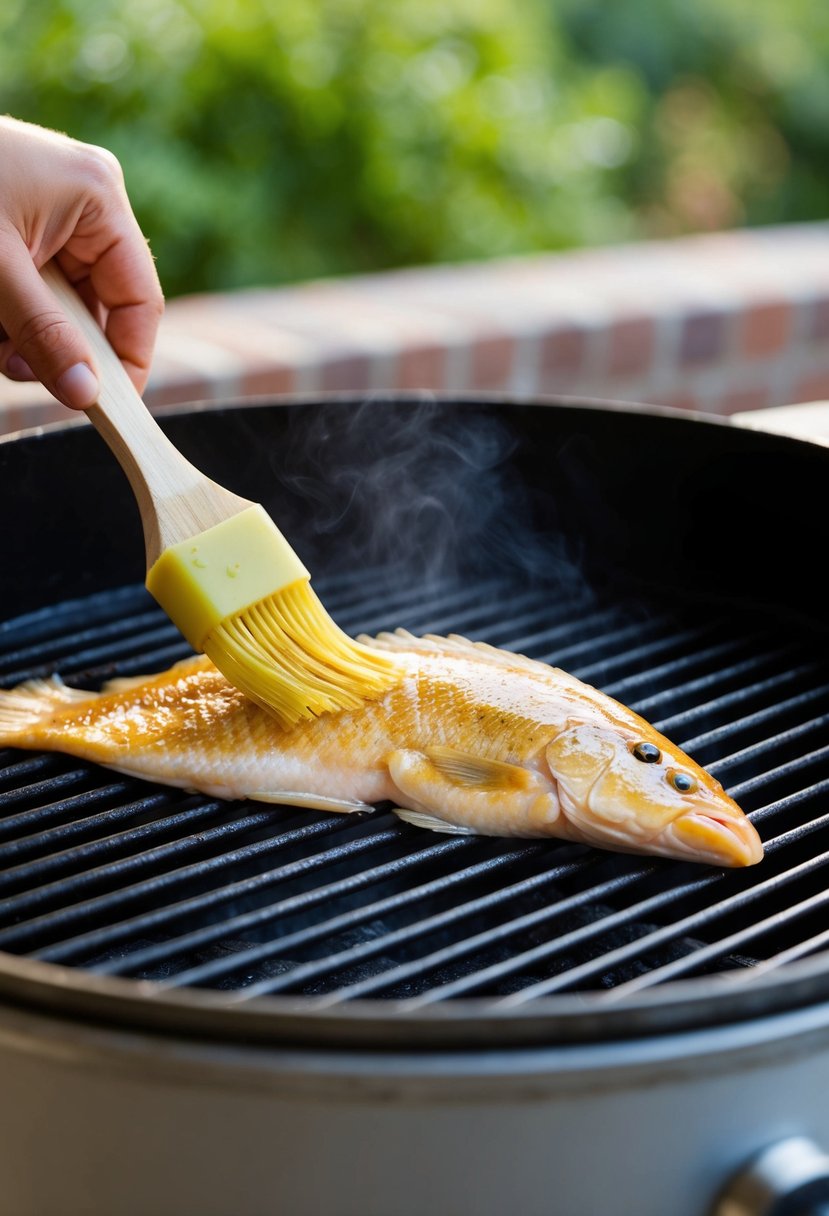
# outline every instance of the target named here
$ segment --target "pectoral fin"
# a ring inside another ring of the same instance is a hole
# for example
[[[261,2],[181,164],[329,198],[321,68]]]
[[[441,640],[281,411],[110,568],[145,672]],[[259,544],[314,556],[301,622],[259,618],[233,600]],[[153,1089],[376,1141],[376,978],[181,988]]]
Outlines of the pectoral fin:
[[[452,747],[435,745],[424,749],[424,755],[430,760],[437,771],[454,784],[478,789],[499,790],[527,789],[531,781],[531,773],[522,767],[499,761],[474,756]]]
[[[479,758],[450,747],[432,746],[421,752],[406,750],[395,751],[387,759],[390,774],[408,813],[396,812],[409,822],[438,831],[531,836],[548,834],[550,825],[559,817],[558,800],[542,776],[532,770],[508,763]]]

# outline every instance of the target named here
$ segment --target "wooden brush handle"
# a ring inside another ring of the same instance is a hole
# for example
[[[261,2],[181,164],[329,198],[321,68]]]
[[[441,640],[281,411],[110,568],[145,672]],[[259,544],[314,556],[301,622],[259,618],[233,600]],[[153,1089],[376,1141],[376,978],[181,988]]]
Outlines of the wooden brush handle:
[[[83,334],[92,350],[100,387],[98,402],[85,411],[122,466],[137,500],[144,530],[148,570],[165,548],[196,535],[253,504],[207,478],[178,452],[152,417],[103,332],[76,291],[53,261],[42,268],[42,275],[69,319]]]

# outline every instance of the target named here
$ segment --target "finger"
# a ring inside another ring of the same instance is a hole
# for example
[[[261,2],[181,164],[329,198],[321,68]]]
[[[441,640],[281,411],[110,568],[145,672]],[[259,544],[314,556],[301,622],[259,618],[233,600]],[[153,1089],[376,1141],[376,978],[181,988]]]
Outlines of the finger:
[[[34,374],[25,362],[15,351],[12,343],[8,340],[8,336],[0,325],[0,373],[15,381],[31,381],[37,379]]]
[[[15,233],[6,235],[0,243],[0,257],[3,263],[3,277],[0,289],[0,321],[17,356],[64,405],[81,409],[94,404],[98,395],[98,384],[91,353],[83,337],[68,321],[54,297],[40,276],[22,239]],[[14,357],[10,355],[4,367],[13,377],[15,369]]]
[[[164,301],[153,258],[136,222],[124,238],[113,243],[90,269],[90,279],[96,295],[106,310],[105,333],[140,392],[144,387],[149,375],[158,329],[164,309]]]
[[[143,390],[148,378],[159,325],[164,309],[164,298],[152,256],[124,192],[113,192],[95,230],[84,228],[83,235],[73,234],[57,258],[68,277],[89,303],[96,300],[103,313],[101,319],[107,337],[139,391]]]
[[[106,321],[105,310],[97,298],[87,273],[85,277],[75,280],[67,276],[89,311],[99,326],[103,331]],[[60,256],[54,260],[60,262]]]
[[[5,365],[5,374],[9,379],[20,382],[33,382],[37,381],[37,377],[29,366],[16,352],[12,352],[8,358]]]

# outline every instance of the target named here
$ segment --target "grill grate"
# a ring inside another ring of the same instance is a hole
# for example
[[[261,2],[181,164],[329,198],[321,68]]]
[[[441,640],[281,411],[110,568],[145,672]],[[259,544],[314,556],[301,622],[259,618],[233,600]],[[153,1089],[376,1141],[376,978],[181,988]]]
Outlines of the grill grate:
[[[550,588],[454,582],[412,586],[386,572],[319,583],[326,605],[350,633],[403,625],[415,632],[461,632],[558,664],[631,705],[713,771],[750,814],[765,838],[767,857],[761,866],[739,873],[599,852],[566,843],[441,837],[404,825],[382,807],[372,816],[333,816],[210,799],[133,780],[67,757],[0,751],[0,950],[98,975],[155,981],[157,991],[199,988],[222,992],[236,1004],[274,993],[298,995],[318,1010],[357,1000],[400,1001],[413,1011],[469,996],[488,998],[493,1010],[510,1011],[558,993],[602,993],[611,1002],[676,979],[727,972],[742,983],[825,948],[829,850],[829,747],[822,745],[829,716],[829,668],[819,645],[780,622],[733,610],[634,603],[604,604],[586,596],[560,602]],[[189,653],[185,643],[139,587],[128,587],[19,618],[0,627],[0,680],[5,686],[56,670],[83,686],[166,666]]]

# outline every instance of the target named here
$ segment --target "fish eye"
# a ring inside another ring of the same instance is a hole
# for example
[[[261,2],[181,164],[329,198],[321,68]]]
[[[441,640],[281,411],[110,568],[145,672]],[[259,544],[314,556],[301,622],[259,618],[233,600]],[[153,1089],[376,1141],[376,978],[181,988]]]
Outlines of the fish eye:
[[[667,778],[669,782],[677,792],[684,793],[694,792],[698,789],[697,781],[691,776],[685,772],[672,770],[668,773]]]
[[[632,753],[636,759],[644,763],[658,763],[661,759],[661,753],[659,748],[653,744],[648,742],[640,742],[633,746]]]

